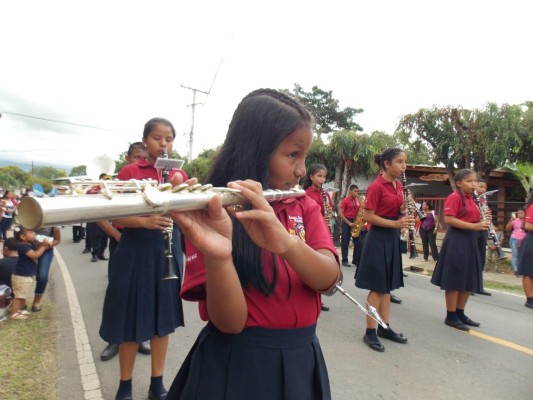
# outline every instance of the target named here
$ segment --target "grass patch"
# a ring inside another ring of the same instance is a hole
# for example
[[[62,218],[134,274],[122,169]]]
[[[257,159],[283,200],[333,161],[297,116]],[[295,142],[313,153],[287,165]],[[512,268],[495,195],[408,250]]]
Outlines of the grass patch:
[[[51,289],[49,285],[49,290],[43,301],[41,312],[31,313],[27,320],[12,320],[8,317],[5,321],[0,322],[0,399],[21,400],[56,400],[56,385],[58,377],[57,341],[57,322],[55,305],[45,300],[51,295]],[[31,301],[28,300],[28,306],[31,307]]]
[[[519,294],[524,294],[524,290],[522,286],[520,285],[512,285],[504,283],[497,282],[489,280],[484,280],[482,285],[486,288],[498,290],[505,292],[509,292]]]

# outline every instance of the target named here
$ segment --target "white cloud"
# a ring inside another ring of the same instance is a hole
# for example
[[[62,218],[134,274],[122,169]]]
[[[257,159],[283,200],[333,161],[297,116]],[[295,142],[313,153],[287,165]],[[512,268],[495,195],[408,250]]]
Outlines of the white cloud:
[[[530,100],[533,86],[529,77],[532,65],[529,41],[529,20],[533,6],[527,1],[488,2],[362,1],[274,1],[266,3],[235,1],[205,1],[178,5],[174,2],[13,2],[3,6],[0,27],[2,42],[0,70],[0,111],[5,113],[0,122],[1,151],[0,163],[13,155],[28,162],[79,165],[104,152],[114,156],[125,150],[128,143],[141,139],[143,123],[153,116],[164,116],[174,123],[177,132],[176,149],[186,156],[191,122],[192,92],[179,85],[207,91],[219,66],[220,70],[208,97],[198,92],[195,119],[194,154],[222,143],[234,109],[244,94],[259,87],[290,88],[297,82],[309,91],[312,85],[332,91],[343,107],[350,106],[366,110],[356,120],[369,132],[376,129],[391,132],[402,115],[436,104],[481,107],[488,101],[514,103]],[[105,128],[112,131],[85,128],[13,116],[5,112],[17,113]]]

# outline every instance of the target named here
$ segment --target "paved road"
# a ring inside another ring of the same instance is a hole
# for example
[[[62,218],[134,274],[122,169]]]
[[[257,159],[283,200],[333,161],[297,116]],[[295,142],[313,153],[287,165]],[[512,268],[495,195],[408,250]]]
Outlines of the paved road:
[[[333,396],[337,400],[368,399],[503,399],[519,400],[532,398],[533,388],[533,311],[524,307],[524,297],[496,292],[490,297],[475,295],[468,304],[468,315],[482,323],[481,327],[467,334],[445,326],[443,322],[445,316],[443,295],[439,289],[430,284],[427,276],[409,273],[405,287],[395,292],[404,302],[400,305],[392,305],[391,325],[409,338],[407,346],[385,341],[386,350],[383,354],[372,351],[361,341],[364,330],[364,315],[347,299],[340,294],[324,299],[332,310],[322,314],[319,321],[318,332],[328,366]],[[70,227],[63,230],[64,241],[58,248],[60,256],[56,258],[52,272],[54,295],[60,314],[60,332],[59,343],[61,371],[59,383],[59,399],[113,399],[118,383],[118,358],[102,363],[99,357],[105,345],[98,335],[104,293],[107,282],[107,262],[90,263],[90,256],[80,254],[84,246],[70,242]],[[172,335],[167,360],[164,381],[168,387],[203,324],[198,318],[196,304],[185,302],[186,326]],[[138,354],[133,381],[135,399],[147,399],[150,372],[150,357]],[[364,302],[367,293],[353,286],[353,268],[343,268],[345,279],[344,288],[360,302]],[[72,303],[75,298],[79,299],[79,306]],[[67,281],[72,278],[72,287]]]

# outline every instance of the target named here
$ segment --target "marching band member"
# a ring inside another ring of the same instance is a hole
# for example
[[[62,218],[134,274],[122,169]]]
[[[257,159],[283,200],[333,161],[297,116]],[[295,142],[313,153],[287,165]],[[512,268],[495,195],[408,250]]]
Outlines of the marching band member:
[[[478,244],[479,232],[488,230],[489,222],[481,220],[480,212],[472,196],[477,184],[476,173],[468,169],[462,169],[455,176],[456,191],[450,194],[446,199],[444,212],[445,222],[448,227],[441,249],[438,260],[432,275],[431,282],[445,291],[445,297],[447,313],[445,320],[445,324],[460,330],[468,331],[470,326],[479,326],[480,324],[466,316],[464,311],[471,292],[480,292],[482,288],[481,278],[483,266],[480,251]]]
[[[329,230],[330,228],[330,221],[333,217],[333,203],[329,194],[322,188],[326,180],[327,170],[325,166],[321,164],[314,164],[309,169],[304,179],[302,185],[308,197],[310,197],[320,206],[322,215]],[[322,311],[329,311],[329,306],[322,303],[321,307]]]
[[[405,210],[403,191],[403,186],[398,179],[406,168],[407,155],[403,150],[396,148],[388,148],[380,154],[375,155],[374,160],[382,168],[382,173],[368,188],[365,202],[363,219],[370,224],[370,229],[365,241],[360,263],[357,270],[355,285],[360,288],[370,290],[367,299],[368,304],[376,308],[384,321],[389,325],[391,295],[391,291],[403,286],[403,275],[399,236],[401,228],[407,227],[414,222],[414,218],[410,216],[400,216]],[[366,323],[367,327],[363,340],[371,349],[381,352],[385,349],[378,336],[403,344],[407,343],[407,338],[391,329],[385,329],[378,325],[376,334],[376,321],[367,316]]]

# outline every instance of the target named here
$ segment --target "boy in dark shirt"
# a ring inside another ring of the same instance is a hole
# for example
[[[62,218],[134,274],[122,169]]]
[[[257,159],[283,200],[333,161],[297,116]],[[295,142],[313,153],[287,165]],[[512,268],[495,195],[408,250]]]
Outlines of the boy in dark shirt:
[[[14,227],[14,236],[17,241],[17,248],[19,257],[11,278],[13,287],[13,296],[14,296],[11,313],[11,319],[16,319],[23,320],[27,319],[27,312],[19,310],[25,305],[27,296],[32,292],[34,288],[37,270],[37,260],[49,246],[40,243],[34,244],[36,235],[34,231],[26,229],[21,226]]]

